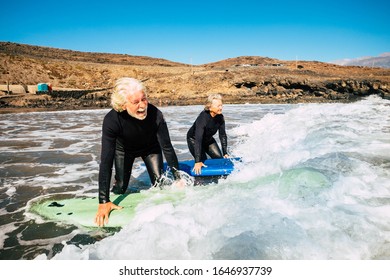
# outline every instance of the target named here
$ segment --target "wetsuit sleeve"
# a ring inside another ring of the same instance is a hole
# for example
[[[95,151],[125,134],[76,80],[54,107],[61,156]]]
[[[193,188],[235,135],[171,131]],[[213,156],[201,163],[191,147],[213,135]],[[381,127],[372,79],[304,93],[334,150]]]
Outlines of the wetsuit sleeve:
[[[194,149],[195,155],[195,162],[201,162],[201,153],[203,140],[205,129],[207,123],[206,114],[201,113],[198,117],[195,122],[195,145]]]
[[[104,119],[102,129],[102,133],[101,160],[99,168],[99,193],[98,195],[99,203],[104,203],[109,202],[109,194],[111,181],[113,161],[114,160],[116,145],[116,139],[118,134],[119,124],[114,121],[113,114],[108,113]]]
[[[222,123],[219,129],[219,136],[222,148],[222,152],[224,156],[225,155],[227,154],[227,136],[225,126],[225,121],[223,117],[222,122]]]
[[[179,170],[179,166],[177,156],[173,147],[171,141],[168,128],[164,118],[163,117],[162,113],[161,112],[158,116],[158,124],[157,137],[162,150],[166,159],[168,165],[172,170],[172,172],[176,180],[177,179],[181,177],[177,171]]]

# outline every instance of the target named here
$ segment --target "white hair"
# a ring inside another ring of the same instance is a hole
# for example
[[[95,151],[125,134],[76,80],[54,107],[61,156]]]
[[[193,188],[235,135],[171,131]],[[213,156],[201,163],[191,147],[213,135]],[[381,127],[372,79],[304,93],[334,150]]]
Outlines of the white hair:
[[[123,106],[126,104],[127,100],[127,96],[128,96],[142,90],[145,94],[146,96],[146,89],[144,85],[138,80],[133,78],[126,77],[122,77],[116,81],[113,92],[111,96],[111,105],[113,109],[119,112],[123,112]]]
[[[221,100],[222,102],[222,96],[219,94],[210,94],[207,99],[205,106],[205,110],[209,110],[212,104],[213,100]]]

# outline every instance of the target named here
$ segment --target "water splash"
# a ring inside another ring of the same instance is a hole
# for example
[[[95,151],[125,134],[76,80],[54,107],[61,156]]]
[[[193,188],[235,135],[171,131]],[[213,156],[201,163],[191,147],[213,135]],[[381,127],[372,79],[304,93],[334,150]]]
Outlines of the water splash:
[[[106,111],[81,112],[69,125],[68,117],[76,113],[41,113],[34,115],[38,125],[28,126],[25,115],[0,120],[1,159],[2,195],[1,218],[9,221],[0,228],[5,235],[1,241],[3,253],[12,249],[7,248],[8,236],[18,241],[21,249],[38,247],[24,258],[85,259],[390,259],[390,223],[388,217],[390,209],[390,136],[390,102],[376,97],[371,97],[363,101],[350,104],[258,105],[226,105],[224,109],[228,130],[230,154],[242,157],[242,162],[237,164],[237,170],[226,179],[206,187],[193,187],[189,180],[184,188],[178,188],[169,177],[158,195],[163,196],[180,192],[180,203],[174,203],[167,200],[159,204],[145,202],[139,207],[133,220],[120,231],[108,236],[99,232],[88,232],[72,227],[63,229],[62,235],[51,231],[54,225],[44,221],[40,222],[25,217],[23,204],[40,196],[57,193],[73,194],[96,193],[100,122]],[[170,132],[180,160],[191,159],[182,137],[199,111],[199,106],[164,107],[164,114],[169,126],[174,119],[177,125]],[[148,183],[141,164],[135,162],[131,186],[144,186]],[[87,242],[78,241],[80,237],[103,236]],[[46,239],[42,235],[40,228],[45,228]],[[75,144],[75,138],[83,140]]]

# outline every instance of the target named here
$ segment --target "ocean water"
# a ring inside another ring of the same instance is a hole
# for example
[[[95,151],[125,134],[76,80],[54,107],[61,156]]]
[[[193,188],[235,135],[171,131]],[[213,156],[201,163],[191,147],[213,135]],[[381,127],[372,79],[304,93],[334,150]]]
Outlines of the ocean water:
[[[176,260],[245,259],[284,260],[343,260],[390,259],[390,101],[373,96],[353,104],[242,105],[224,105],[224,114],[226,119],[230,155],[242,157],[242,161],[228,178],[207,186],[192,186],[190,181],[185,188],[168,187],[160,191],[145,189],[149,183],[144,167],[138,161],[134,168],[131,186],[161,196],[180,193],[180,203],[165,202],[157,205],[145,201],[137,208],[135,217],[121,230],[87,229],[45,220],[29,211],[31,204],[44,197],[96,195],[102,119],[109,110],[97,110],[10,114],[0,116],[0,259],[130,259],[151,260],[155,259]],[[167,121],[173,143],[180,160],[191,159],[185,140],[185,133],[201,110],[201,106],[161,107]]]

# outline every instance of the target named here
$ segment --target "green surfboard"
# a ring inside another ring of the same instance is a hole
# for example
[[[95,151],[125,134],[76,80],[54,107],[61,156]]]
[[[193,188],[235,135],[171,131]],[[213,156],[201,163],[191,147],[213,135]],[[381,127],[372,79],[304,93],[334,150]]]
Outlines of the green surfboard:
[[[64,198],[59,195],[47,198],[31,203],[29,211],[40,216],[47,220],[86,227],[96,227],[95,221],[95,217],[98,207],[98,199],[95,197],[82,197]],[[152,205],[157,205],[163,203],[176,203],[185,193],[178,191],[164,191],[151,189],[138,193],[130,193],[122,195],[111,195],[110,200],[115,204],[123,207],[123,209],[111,211],[108,224],[104,227],[121,227],[129,223],[135,213],[137,206],[142,203],[148,203]],[[219,177],[225,177],[231,173],[234,169],[234,162],[242,160],[239,158],[224,159],[208,159],[204,162],[207,166],[202,169],[202,175],[197,175],[193,173],[194,160],[183,161],[179,162],[180,170],[194,177],[204,178],[204,182],[215,182],[214,176]],[[203,183],[202,179],[195,182]],[[166,162],[164,167],[167,168]]]
[[[41,199],[32,203],[29,210],[33,213],[38,215],[46,220],[85,227],[98,227],[95,223],[95,217],[98,207],[98,200],[96,196],[92,197],[82,197],[64,198],[58,195],[48,198]],[[252,185],[252,187],[258,187],[264,184],[275,182],[278,187],[280,196],[284,198],[290,197],[295,198],[315,196],[319,194],[322,190],[331,187],[331,182],[327,177],[319,171],[315,169],[306,167],[302,167],[284,171],[284,172],[260,178],[249,185],[248,182],[242,183],[246,189]],[[154,188],[136,193],[128,193],[121,195],[111,195],[110,199],[114,204],[124,207],[120,210],[113,210],[110,214],[108,224],[104,227],[111,227],[115,228],[122,227],[130,223],[136,212],[137,207],[144,206],[146,207],[168,203],[176,205],[182,201],[185,196],[185,192],[178,190],[162,190]],[[237,186],[241,185],[236,183]]]
[[[30,212],[34,213],[47,220],[84,227],[98,227],[95,223],[95,217],[98,207],[98,201],[97,197],[79,197],[63,199],[56,199],[56,197],[51,197],[33,203],[30,208]],[[123,207],[123,209],[111,211],[108,224],[104,227],[122,227],[130,222],[135,214],[137,206],[143,203],[150,205],[156,205],[164,203],[171,203],[176,204],[184,196],[184,192],[176,191],[160,191],[147,191],[139,193],[129,193],[121,195],[111,195],[110,200],[115,204]]]

